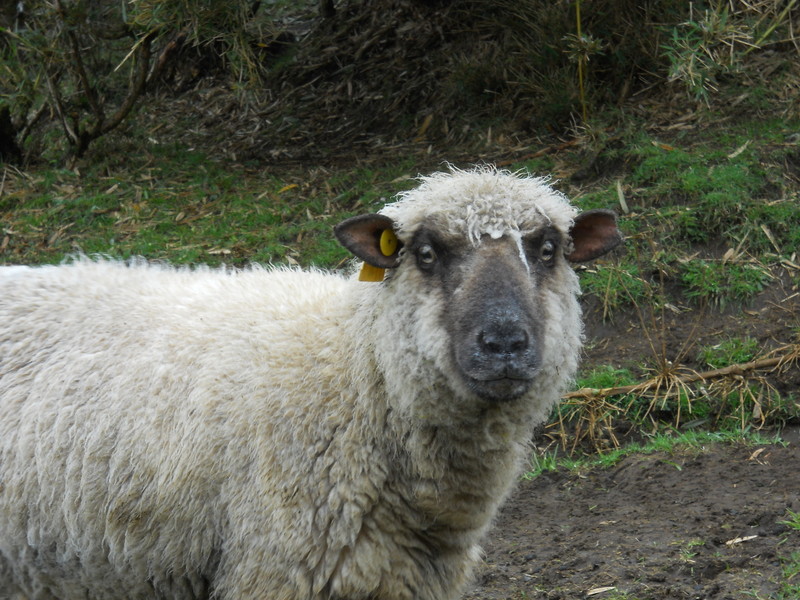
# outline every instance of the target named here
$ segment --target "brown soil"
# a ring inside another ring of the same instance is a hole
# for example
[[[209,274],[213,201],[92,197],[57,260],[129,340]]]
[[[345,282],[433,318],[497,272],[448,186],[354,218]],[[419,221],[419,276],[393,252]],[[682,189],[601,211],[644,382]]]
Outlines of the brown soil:
[[[789,511],[800,512],[800,431],[784,432],[788,446],[716,445],[706,450],[629,456],[608,470],[597,469],[582,474],[560,471],[522,482],[500,515],[485,546],[486,557],[467,599],[557,599],[627,597],[638,600],[736,600],[744,598],[785,598],[779,594],[785,580],[781,560],[800,550],[800,533],[783,524]]]

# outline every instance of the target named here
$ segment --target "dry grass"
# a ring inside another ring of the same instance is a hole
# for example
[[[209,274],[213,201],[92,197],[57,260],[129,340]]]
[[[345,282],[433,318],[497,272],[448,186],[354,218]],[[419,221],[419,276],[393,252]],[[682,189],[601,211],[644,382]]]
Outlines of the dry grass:
[[[644,399],[647,403],[646,408],[637,418],[641,422],[648,420],[656,427],[655,412],[666,410],[668,402],[673,408],[673,427],[679,428],[686,423],[686,417],[691,414],[693,400],[702,398],[709,400],[723,410],[722,403],[735,403],[737,420],[743,430],[750,424],[763,425],[782,408],[775,403],[781,396],[768,377],[783,374],[800,366],[800,344],[795,343],[782,346],[749,362],[701,372],[682,365],[665,362],[663,368],[639,383],[607,388],[583,388],[563,396],[565,409],[559,416],[557,431],[551,435],[559,439],[563,448],[573,452],[582,444],[587,443],[597,451],[620,446],[616,432],[616,419],[625,415],[631,416],[630,411],[633,404]],[[622,403],[612,400],[620,397],[624,399]]]

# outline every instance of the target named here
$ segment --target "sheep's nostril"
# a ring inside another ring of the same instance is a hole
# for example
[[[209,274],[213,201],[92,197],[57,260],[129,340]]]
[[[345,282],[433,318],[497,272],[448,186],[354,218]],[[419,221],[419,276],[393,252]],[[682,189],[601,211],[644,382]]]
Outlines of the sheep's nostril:
[[[525,352],[529,347],[529,333],[524,329],[519,327],[515,324],[502,324],[492,328],[481,330],[478,335],[478,340],[479,346],[484,353],[494,355],[517,355]]]

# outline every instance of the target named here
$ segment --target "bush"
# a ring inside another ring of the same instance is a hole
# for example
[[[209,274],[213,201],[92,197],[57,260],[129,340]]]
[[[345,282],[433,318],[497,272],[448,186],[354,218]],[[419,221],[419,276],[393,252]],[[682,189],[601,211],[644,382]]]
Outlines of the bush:
[[[251,75],[257,70],[245,37],[245,27],[258,4],[243,0],[216,2],[212,0],[140,0],[136,2],[119,2],[108,0],[38,0],[25,3],[24,18],[18,16],[15,23],[0,29],[0,55],[2,62],[0,73],[0,123],[13,137],[16,151],[6,152],[6,159],[33,157],[52,149],[47,141],[54,123],[64,136],[55,147],[68,157],[81,157],[93,141],[120,125],[131,112],[149,85],[158,78],[177,51],[188,45],[220,44],[216,51],[227,57],[232,66]]]

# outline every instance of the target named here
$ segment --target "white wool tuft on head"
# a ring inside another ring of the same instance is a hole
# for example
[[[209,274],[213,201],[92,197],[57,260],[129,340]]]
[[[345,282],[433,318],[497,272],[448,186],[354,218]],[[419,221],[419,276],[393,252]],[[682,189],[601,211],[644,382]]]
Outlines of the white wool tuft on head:
[[[497,239],[505,235],[517,237],[546,224],[552,224],[562,231],[569,231],[577,211],[562,193],[552,188],[547,177],[536,177],[521,173],[514,173],[489,166],[480,167],[470,171],[463,171],[451,166],[449,172],[440,172],[418,178],[421,185],[398,195],[399,200],[379,211],[394,220],[398,234],[412,232],[438,214],[447,215],[443,223],[436,222],[437,227],[446,227],[450,235],[464,235],[477,246],[484,235]]]

